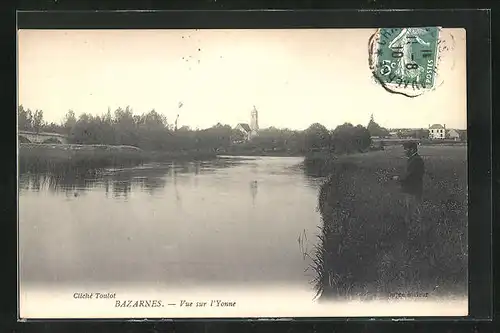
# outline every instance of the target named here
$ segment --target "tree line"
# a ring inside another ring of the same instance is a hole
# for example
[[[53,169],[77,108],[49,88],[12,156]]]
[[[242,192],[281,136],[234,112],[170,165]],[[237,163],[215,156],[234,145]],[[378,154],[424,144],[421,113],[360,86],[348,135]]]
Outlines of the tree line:
[[[20,130],[40,132],[52,132],[66,135],[71,143],[84,144],[128,145],[151,151],[188,150],[247,151],[273,151],[293,153],[297,154],[312,151],[328,151],[338,153],[347,153],[367,150],[371,144],[371,137],[387,130],[381,127],[371,119],[367,127],[346,123],[338,126],[331,131],[321,124],[315,123],[303,130],[280,129],[273,127],[261,129],[256,137],[249,141],[244,141],[244,134],[234,129],[230,125],[218,123],[207,129],[192,129],[186,126],[178,128],[163,115],[153,110],[140,115],[134,113],[130,107],[118,108],[113,112],[109,109],[101,115],[93,115],[85,112],[77,118],[74,112],[70,110],[59,124],[44,121],[42,110],[31,111],[20,105],[18,111],[18,126]]]

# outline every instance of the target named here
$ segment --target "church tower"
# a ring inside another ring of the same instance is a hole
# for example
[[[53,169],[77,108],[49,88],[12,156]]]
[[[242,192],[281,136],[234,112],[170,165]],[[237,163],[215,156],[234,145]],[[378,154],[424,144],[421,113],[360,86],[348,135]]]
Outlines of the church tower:
[[[251,122],[250,127],[253,133],[257,133],[259,129],[258,120],[258,112],[255,106],[254,106],[252,111],[251,114]]]

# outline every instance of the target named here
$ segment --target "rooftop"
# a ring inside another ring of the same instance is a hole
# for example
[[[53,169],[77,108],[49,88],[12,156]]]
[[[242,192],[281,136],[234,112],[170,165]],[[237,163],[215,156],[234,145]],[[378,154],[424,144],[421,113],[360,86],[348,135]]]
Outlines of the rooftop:
[[[440,124],[433,124],[433,125],[428,128],[430,129],[444,129],[444,126]]]
[[[235,127],[241,126],[241,129],[242,127],[245,131],[250,132],[251,130],[250,126],[246,123],[240,123]]]

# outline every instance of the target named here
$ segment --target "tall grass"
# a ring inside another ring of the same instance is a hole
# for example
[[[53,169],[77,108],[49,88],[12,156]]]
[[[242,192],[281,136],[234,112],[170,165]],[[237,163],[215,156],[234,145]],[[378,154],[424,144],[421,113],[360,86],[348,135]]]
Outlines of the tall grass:
[[[403,199],[398,185],[391,180],[392,176],[403,173],[406,163],[401,149],[397,149],[329,159],[320,164],[319,160],[306,162],[310,173],[315,165],[322,173],[328,169],[329,175],[320,189],[318,207],[323,223],[318,236],[319,240],[312,253],[308,254],[312,260],[311,268],[315,271],[314,285],[321,300],[333,297],[385,297],[399,293],[409,297],[413,295],[465,295],[467,291],[467,224],[466,147],[430,147],[420,149],[427,167],[424,182],[424,197],[420,221],[413,217],[409,224],[405,224]]]

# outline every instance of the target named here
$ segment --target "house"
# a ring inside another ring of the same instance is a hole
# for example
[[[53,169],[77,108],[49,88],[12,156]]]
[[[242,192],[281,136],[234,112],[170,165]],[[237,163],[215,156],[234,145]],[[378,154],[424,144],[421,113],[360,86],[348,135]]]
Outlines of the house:
[[[235,128],[235,130],[239,131],[247,141],[251,140],[254,137],[258,135],[259,128],[258,121],[258,112],[256,108],[255,109],[255,105],[251,113],[251,124],[245,123],[239,123]]]
[[[390,132],[389,133],[389,134],[388,138],[395,139],[399,138],[398,132],[396,131],[392,131]]]
[[[434,124],[431,126],[429,126],[429,138],[432,139],[445,139],[446,135],[446,129],[445,125],[438,124]]]
[[[248,123],[239,123],[234,129],[242,133],[245,139],[246,140],[250,140],[252,135],[252,131]]]
[[[450,139],[457,141],[461,140],[460,139],[460,135],[458,131],[454,129],[450,129],[447,133],[447,137]]]

